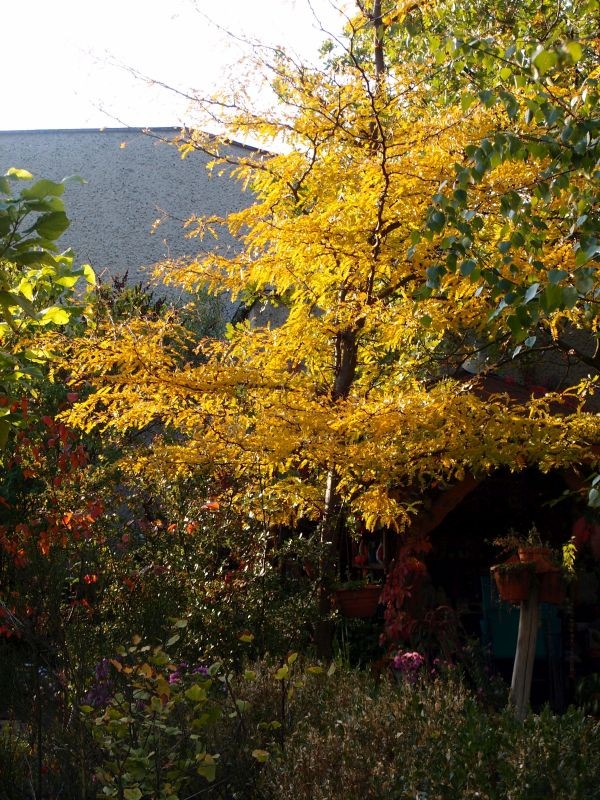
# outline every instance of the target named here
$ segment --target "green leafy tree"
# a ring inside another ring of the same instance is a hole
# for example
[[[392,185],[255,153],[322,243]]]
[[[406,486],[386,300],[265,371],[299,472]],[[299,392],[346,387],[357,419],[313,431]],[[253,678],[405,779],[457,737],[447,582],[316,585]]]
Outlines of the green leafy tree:
[[[600,253],[599,224],[600,133],[599,104],[600,55],[597,0],[497,3],[487,0],[473,3],[411,4],[404,18],[392,12],[391,32],[397,58],[408,47],[426,71],[437,99],[451,106],[460,104],[466,119],[479,104],[490,109],[493,122],[482,138],[455,155],[453,179],[439,187],[429,208],[424,238],[443,234],[439,261],[428,270],[428,292],[442,293],[451,276],[459,275],[482,288],[493,304],[488,322],[490,330],[509,334],[520,347],[530,348],[540,342],[569,352],[597,371],[600,366],[597,331],[597,272]],[[564,340],[563,333],[576,328],[590,333],[594,342],[591,355],[580,343]],[[522,180],[508,183],[504,177],[517,165]],[[492,188],[493,204],[484,202]]]

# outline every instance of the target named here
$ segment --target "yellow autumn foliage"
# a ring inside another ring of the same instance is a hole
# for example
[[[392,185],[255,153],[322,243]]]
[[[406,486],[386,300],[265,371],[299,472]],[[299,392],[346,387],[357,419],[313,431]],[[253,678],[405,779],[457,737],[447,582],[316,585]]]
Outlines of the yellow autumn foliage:
[[[190,341],[190,335],[170,321],[138,321],[100,329],[68,346],[74,382],[91,384],[93,392],[70,412],[70,421],[88,430],[96,426],[126,431],[159,422],[164,433],[147,452],[130,460],[130,468],[176,473],[197,467],[232,476],[245,488],[232,501],[252,512],[267,508],[273,520],[293,522],[302,517],[321,519],[326,512],[325,482],[334,475],[338,503],[360,515],[370,528],[382,523],[403,530],[418,507],[419,492],[434,481],[442,485],[461,479],[467,471],[484,474],[504,465],[517,470],[536,463],[543,470],[589,461],[600,431],[596,414],[586,411],[576,389],[569,390],[569,402],[559,395],[514,402],[507,394],[484,398],[452,375],[468,355],[497,342],[491,321],[493,298],[460,272],[445,274],[436,293],[422,294],[427,269],[437,266],[445,244],[442,230],[416,240],[434,193],[452,182],[460,155],[491,132],[510,125],[504,111],[475,102],[467,109],[434,101],[424,73],[409,63],[393,65],[382,83],[357,62],[341,73],[303,67],[280,54],[275,62],[273,83],[280,102],[278,113],[262,118],[225,96],[208,106],[226,110],[227,134],[285,141],[283,154],[249,153],[233,164],[235,179],[252,188],[254,204],[224,217],[191,218],[186,229],[191,238],[218,240],[225,230],[241,243],[234,253],[216,248],[187,263],[165,262],[160,269],[161,280],[193,292],[200,287],[238,300],[250,294],[280,304],[284,312],[277,328],[246,322],[231,329],[226,340]],[[478,269],[490,264],[504,269],[496,254],[509,225],[499,206],[501,195],[536,182],[545,162],[532,160],[502,162],[471,189],[481,222]],[[523,277],[572,267],[573,252],[557,230],[535,254],[519,251],[516,262]],[[183,151],[198,148],[213,154],[212,170],[230,172],[233,159],[224,139],[187,131]],[[578,325],[581,311],[557,311],[562,321]],[[559,196],[543,213],[559,212]],[[595,317],[585,320],[590,330],[599,327]],[[416,3],[399,4],[402,15]]]

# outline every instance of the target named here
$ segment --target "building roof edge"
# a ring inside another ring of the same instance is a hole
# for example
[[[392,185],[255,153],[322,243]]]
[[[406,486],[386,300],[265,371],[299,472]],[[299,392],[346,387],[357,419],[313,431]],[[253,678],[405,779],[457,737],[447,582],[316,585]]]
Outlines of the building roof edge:
[[[129,127],[102,127],[80,128],[51,128],[29,129],[4,129],[0,130],[0,137],[25,134],[34,135],[65,134],[90,134],[107,133],[105,134],[117,133],[122,135],[128,133],[152,134],[168,133],[177,134],[182,131],[182,126],[146,126],[142,127],[133,126]],[[229,140],[229,144],[252,152],[267,153],[264,149],[235,140]]]

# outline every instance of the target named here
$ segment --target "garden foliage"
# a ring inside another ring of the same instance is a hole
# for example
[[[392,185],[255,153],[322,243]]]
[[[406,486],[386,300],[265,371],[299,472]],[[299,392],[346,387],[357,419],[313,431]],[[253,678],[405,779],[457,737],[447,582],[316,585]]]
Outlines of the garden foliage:
[[[549,3],[543,15],[530,3],[397,3],[359,3],[344,32],[325,45],[319,67],[301,65],[283,51],[263,50],[258,58],[276,95],[274,107],[260,116],[238,91],[199,102],[210,118],[220,115],[228,137],[254,135],[282,152],[249,151],[233,165],[234,175],[254,192],[255,204],[228,216],[189,220],[190,236],[209,239],[225,228],[239,240],[239,250],[213,250],[187,263],[164,263],[161,276],[194,292],[228,293],[248,305],[249,318],[218,336],[217,305],[179,313],[123,281],[77,297],[78,278],[93,284],[93,274],[55,244],[67,224],[60,185],[13,169],[0,181],[0,445],[9,440],[0,489],[0,687],[0,800],[64,796],[67,800],[177,798],[399,798],[517,800],[600,798],[600,731],[596,720],[572,709],[560,718],[545,710],[519,723],[498,704],[497,683],[460,660],[462,638],[454,611],[419,616],[409,608],[430,544],[406,536],[384,595],[387,639],[405,641],[412,651],[385,655],[365,626],[338,626],[337,649],[355,664],[377,654],[378,681],[340,664],[311,662],[317,624],[335,619],[327,599],[335,573],[340,531],[392,529],[404,534],[431,486],[440,491],[471,474],[481,477],[504,465],[513,470],[595,465],[599,419],[585,404],[597,380],[598,77],[597,0]],[[486,397],[456,375],[471,358],[490,370],[553,351],[585,368],[565,391]],[[227,139],[184,130],[181,151],[197,148],[212,155],[211,169],[231,172]],[[279,323],[270,327],[251,315],[265,305],[277,310]],[[595,713],[593,679],[582,702]],[[57,341],[67,358],[53,361]]]
[[[282,154],[248,153],[237,159],[233,175],[254,191],[255,204],[225,217],[191,218],[189,235],[210,241],[223,227],[241,243],[238,251],[212,250],[187,264],[165,262],[161,276],[190,290],[204,286],[254,305],[270,304],[280,310],[277,326],[248,321],[230,327],[224,340],[190,340],[185,330],[159,320],[97,329],[95,348],[85,339],[71,344],[76,381],[95,388],[70,416],[86,430],[107,425],[126,432],[159,420],[168,436],[131,465],[133,469],[187,471],[198,465],[214,474],[214,490],[245,513],[293,526],[303,519],[321,521],[324,541],[335,539],[331,525],[340,508],[361,518],[369,529],[382,525],[403,530],[418,509],[422,486],[460,481],[469,471],[484,474],[500,466],[551,468],[594,460],[590,446],[597,438],[597,417],[583,409],[583,397],[594,388],[587,378],[565,392],[510,401],[507,396],[483,397],[452,376],[473,356],[490,368],[508,362],[514,367],[526,354],[556,350],[591,367],[593,383],[597,364],[569,334],[574,328],[596,341],[597,122],[593,112],[597,97],[598,53],[591,31],[598,4],[588,0],[574,5],[552,4],[551,26],[518,4],[505,11],[483,2],[468,8],[451,4],[363,4],[320,67],[301,65],[282,51],[264,51],[261,62],[276,95],[275,107],[262,116],[237,93],[198,102],[207,115],[220,115],[229,137],[252,135],[285,144]],[[214,157],[210,168],[230,174],[231,155],[220,138],[186,130],[181,150],[201,149]],[[516,22],[517,40],[508,32],[508,16]]]

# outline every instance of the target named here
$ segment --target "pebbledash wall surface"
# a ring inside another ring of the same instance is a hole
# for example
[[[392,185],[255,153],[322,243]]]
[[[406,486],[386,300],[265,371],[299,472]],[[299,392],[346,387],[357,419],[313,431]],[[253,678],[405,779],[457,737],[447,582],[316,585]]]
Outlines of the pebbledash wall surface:
[[[36,176],[57,180],[70,175],[79,175],[88,182],[68,184],[65,192],[65,201],[71,225],[59,242],[63,249],[72,246],[78,263],[90,263],[103,279],[128,273],[129,282],[150,282],[151,265],[167,257],[177,258],[197,255],[203,246],[198,240],[186,238],[182,222],[193,214],[223,214],[246,207],[252,202],[252,194],[242,191],[241,185],[226,176],[209,176],[205,168],[208,157],[196,151],[183,160],[172,141],[178,133],[178,128],[156,128],[149,131],[132,128],[0,131],[0,175],[12,166],[27,169]],[[230,145],[234,154],[242,155],[249,149],[241,145]],[[162,216],[166,220],[152,233],[153,222]],[[231,247],[233,243],[224,238],[217,243],[219,247]],[[176,300],[176,290],[170,290],[171,298]]]

